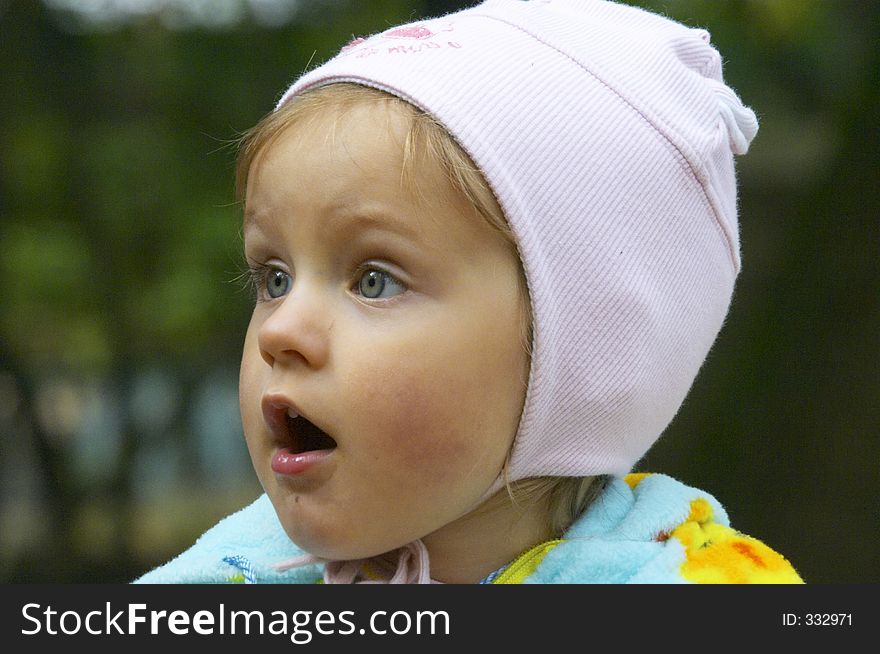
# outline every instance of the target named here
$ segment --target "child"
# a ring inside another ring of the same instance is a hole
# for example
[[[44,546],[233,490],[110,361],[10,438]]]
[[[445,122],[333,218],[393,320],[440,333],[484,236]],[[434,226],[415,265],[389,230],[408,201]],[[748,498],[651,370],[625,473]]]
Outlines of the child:
[[[721,60],[705,33],[633,7],[600,0],[490,0],[467,10],[355,40],[327,63],[298,79],[242,143],[238,180],[244,206],[244,242],[257,297],[241,360],[241,411],[248,449],[266,495],[207,531],[190,550],[137,580],[141,582],[280,582],[615,583],[748,582],[799,583],[789,562],[759,541],[733,531],[715,498],[662,475],[627,474],[664,430],[683,401],[725,318],[740,264],[733,155],[745,153],[758,128],[755,116],[722,81]]]

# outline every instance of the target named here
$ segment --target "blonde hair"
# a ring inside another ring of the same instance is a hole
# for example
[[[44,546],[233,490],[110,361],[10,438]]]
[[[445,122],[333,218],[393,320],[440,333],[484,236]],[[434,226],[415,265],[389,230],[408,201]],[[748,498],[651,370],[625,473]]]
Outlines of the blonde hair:
[[[477,214],[502,235],[513,250],[517,251],[516,239],[495,196],[480,170],[461,146],[437,120],[412,104],[389,93],[363,85],[343,82],[326,85],[298,95],[262,119],[239,140],[235,180],[237,198],[244,205],[249,172],[256,158],[287,129],[334,110],[340,115],[346,110],[365,103],[382,104],[399,110],[410,121],[403,148],[402,182],[415,189],[417,162],[424,157],[438,164],[454,190],[467,200]],[[525,508],[540,502],[547,502],[547,532],[557,538],[580,515],[605,486],[608,477],[540,477],[507,482],[510,452],[502,470],[508,497],[516,504]],[[523,346],[531,359],[532,328],[532,314],[526,278],[520,262],[520,302]]]

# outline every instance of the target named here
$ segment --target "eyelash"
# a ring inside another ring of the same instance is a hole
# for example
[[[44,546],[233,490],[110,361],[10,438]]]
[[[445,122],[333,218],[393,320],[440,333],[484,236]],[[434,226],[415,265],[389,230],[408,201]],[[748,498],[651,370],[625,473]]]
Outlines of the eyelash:
[[[257,303],[275,299],[266,296],[266,281],[269,273],[276,270],[282,270],[277,266],[271,266],[248,259],[248,268],[245,273],[247,285]],[[354,273],[355,282],[351,288],[357,288],[359,279],[367,272],[373,270],[380,272],[386,275],[402,288],[408,287],[393,274],[374,264],[359,266]],[[387,302],[395,298],[385,298],[380,301]],[[379,298],[367,298],[375,300]]]
[[[246,272],[247,285],[251,292],[252,296],[258,303],[266,300],[264,294],[267,276],[270,271],[278,268],[253,261],[248,258],[248,268]]]

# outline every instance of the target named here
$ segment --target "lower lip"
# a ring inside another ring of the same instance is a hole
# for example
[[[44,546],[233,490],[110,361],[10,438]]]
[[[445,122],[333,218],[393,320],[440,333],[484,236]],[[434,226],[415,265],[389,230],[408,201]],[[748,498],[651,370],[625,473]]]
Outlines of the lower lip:
[[[333,450],[318,450],[299,453],[293,453],[287,448],[280,448],[274,454],[271,461],[271,468],[277,474],[289,476],[297,476],[306,473],[332,453]]]

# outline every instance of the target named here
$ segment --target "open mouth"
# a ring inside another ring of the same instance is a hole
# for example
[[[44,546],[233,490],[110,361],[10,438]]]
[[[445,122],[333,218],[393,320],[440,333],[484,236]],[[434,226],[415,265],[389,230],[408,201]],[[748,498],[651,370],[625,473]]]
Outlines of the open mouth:
[[[337,445],[335,440],[307,419],[300,415],[292,416],[288,414],[286,422],[288,435],[289,448],[292,454],[298,454],[311,451],[333,449]]]

